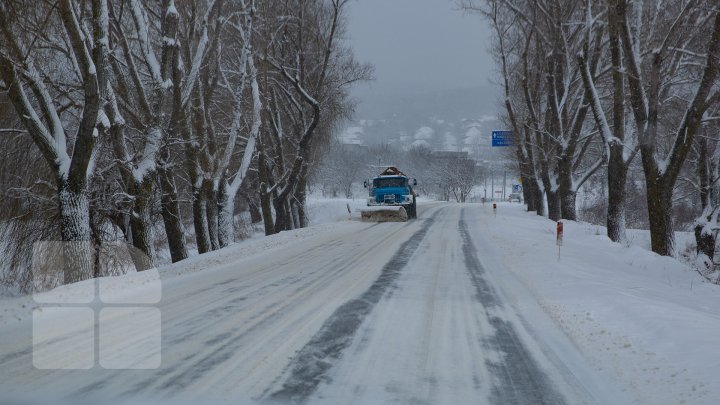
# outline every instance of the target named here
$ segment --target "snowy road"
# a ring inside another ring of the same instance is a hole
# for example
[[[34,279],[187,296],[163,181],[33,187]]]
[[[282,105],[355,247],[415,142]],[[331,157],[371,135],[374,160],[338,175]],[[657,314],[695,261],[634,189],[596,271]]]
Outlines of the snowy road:
[[[605,403],[602,384],[598,384],[574,348],[547,320],[526,319],[517,299],[504,290],[478,250],[482,237],[478,232],[478,205],[435,205],[420,211],[420,219],[402,224],[346,223],[334,230],[311,236],[277,249],[226,262],[218,261],[209,269],[163,280],[163,298],[158,306],[162,314],[162,366],[153,370],[105,370],[98,366],[90,370],[36,370],[32,364],[32,330],[30,321],[0,330],[0,393],[5,397],[28,395],[103,398],[194,399],[289,401],[316,403],[437,403],[548,404]]]

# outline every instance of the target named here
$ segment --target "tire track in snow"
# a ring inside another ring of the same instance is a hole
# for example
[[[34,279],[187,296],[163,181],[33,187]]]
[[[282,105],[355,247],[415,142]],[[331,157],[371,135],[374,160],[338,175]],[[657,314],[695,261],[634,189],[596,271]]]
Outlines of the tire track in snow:
[[[507,320],[496,315],[503,306],[500,299],[492,286],[486,278],[486,271],[480,263],[465,220],[465,209],[463,209],[459,223],[460,232],[463,243],[462,249],[470,278],[476,290],[476,296],[479,302],[487,309],[497,311],[486,311],[488,322],[494,327],[495,333],[483,341],[488,348],[501,354],[501,361],[486,360],[486,366],[498,380],[498,384],[492,389],[491,404],[544,404],[561,405],[566,404],[566,400],[558,392],[547,375],[543,371],[520,339],[513,325]]]
[[[254,339],[272,324],[282,324],[290,309],[294,308],[306,295],[315,295],[355,268],[365,255],[402,231],[404,227],[391,230],[371,245],[354,247],[351,255],[335,255],[340,251],[346,251],[349,247],[343,247],[343,243],[354,244],[354,242],[333,241],[307,250],[294,258],[294,262],[284,258],[273,263],[270,270],[267,266],[261,266],[247,277],[234,275],[203,287],[204,294],[183,294],[179,297],[164,296],[163,304],[178,310],[163,318],[165,333],[163,344],[171,347],[195,339],[208,329],[217,328],[217,333],[203,341],[203,351],[190,353],[179,361],[168,360],[159,370],[145,372],[149,376],[127,387],[122,387],[117,396],[121,398],[131,398],[141,392],[148,392],[169,397],[173,393],[203,382],[225,364],[234,360],[247,344],[248,339]],[[285,269],[288,264],[307,263],[317,258],[322,249],[330,258],[320,266],[302,265],[308,271],[288,273]],[[93,382],[72,391],[70,397],[83,398],[103,387]],[[178,308],[172,297],[192,303],[192,308]],[[110,381],[123,372],[103,370]],[[280,291],[284,291],[284,300],[264,299],[275,295]],[[238,317],[238,314],[251,314],[251,317]],[[269,273],[277,273],[277,277],[267,277]],[[221,325],[231,325],[236,323],[236,327],[228,328]],[[222,294],[212,293],[221,288]],[[366,228],[357,233],[363,233]]]
[[[204,343],[208,350],[200,356],[186,358],[182,363],[189,362],[182,367],[178,365],[165,369],[158,373],[158,379],[150,379],[142,381],[120,395],[121,398],[127,398],[154,385],[156,392],[172,393],[179,389],[187,387],[206,376],[209,372],[227,362],[246,345],[246,339],[271,324],[276,323],[287,315],[288,310],[296,306],[301,297],[307,294],[315,294],[318,289],[326,288],[327,284],[339,278],[355,267],[365,251],[355,255],[339,258],[331,255],[331,260],[322,267],[315,268],[304,274],[294,274],[271,280],[259,287],[256,281],[235,279],[230,280],[236,282],[242,281],[244,288],[233,293],[245,292],[249,295],[240,296],[233,305],[226,305],[227,296],[222,293],[220,299],[211,303],[209,311],[201,311],[188,321],[199,322],[200,329],[207,329],[207,318],[215,318],[218,322],[225,317],[230,317],[237,313],[250,312],[248,307],[260,305],[257,299],[282,288],[291,290],[283,301],[274,300],[240,326],[219,334]],[[343,246],[341,241],[336,241],[308,250],[295,258],[295,262],[288,260],[279,262],[279,268],[297,263],[309,258],[317,257],[317,250]],[[387,239],[383,239],[370,246],[362,248],[371,251],[381,245]],[[398,228],[385,235],[390,238],[402,230]],[[232,285],[227,282],[213,283],[214,287]],[[181,335],[180,340],[187,336]],[[160,378],[165,378],[161,383]]]
[[[311,396],[342,353],[351,343],[362,322],[384,295],[391,288],[412,255],[417,249],[440,212],[445,210],[441,209],[434,212],[430,218],[426,219],[420,230],[416,232],[404,243],[383,268],[380,275],[361,296],[345,303],[333,313],[314,336],[298,353],[291,361],[288,367],[289,374],[281,388],[267,397],[271,401],[303,403]]]

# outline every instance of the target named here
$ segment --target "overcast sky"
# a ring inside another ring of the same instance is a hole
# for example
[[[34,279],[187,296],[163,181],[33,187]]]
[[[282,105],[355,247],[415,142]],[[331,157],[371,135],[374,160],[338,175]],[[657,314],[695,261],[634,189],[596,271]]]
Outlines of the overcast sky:
[[[358,60],[372,63],[375,67],[376,81],[368,89],[378,89],[386,85],[423,85],[433,89],[449,89],[487,85],[494,74],[493,62],[487,52],[490,27],[479,15],[466,15],[458,9],[455,0],[355,0],[350,2],[348,34]],[[367,91],[368,86],[362,86],[358,91]]]

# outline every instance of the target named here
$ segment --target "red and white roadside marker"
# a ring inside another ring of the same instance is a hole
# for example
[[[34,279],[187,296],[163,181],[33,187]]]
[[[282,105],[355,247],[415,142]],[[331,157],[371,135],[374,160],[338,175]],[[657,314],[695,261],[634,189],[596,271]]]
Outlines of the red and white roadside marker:
[[[558,261],[560,260],[561,248],[561,247],[563,243],[563,234],[564,230],[563,227],[563,223],[560,221],[558,221],[556,227],[556,243],[558,247]]]

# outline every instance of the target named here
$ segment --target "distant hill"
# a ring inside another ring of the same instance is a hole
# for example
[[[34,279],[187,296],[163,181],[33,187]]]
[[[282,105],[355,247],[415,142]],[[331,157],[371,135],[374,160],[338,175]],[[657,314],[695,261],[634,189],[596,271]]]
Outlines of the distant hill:
[[[464,118],[471,118],[484,115],[497,115],[497,107],[500,100],[499,88],[491,85],[458,89],[431,89],[422,85],[402,84],[388,85],[376,83],[356,89],[354,96],[359,102],[356,111],[356,118],[378,120],[399,117],[406,119],[420,119],[435,116],[450,120],[456,120]]]
[[[425,145],[434,150],[459,151],[467,151],[475,159],[483,159],[489,151],[491,131],[499,128],[498,113],[498,88],[490,86],[448,90],[424,89],[420,86],[400,85],[383,86],[375,85],[357,91],[355,95],[359,103],[356,109],[355,120],[347,123],[340,136],[341,142],[370,145],[379,144],[390,144],[405,148],[415,145]]]

